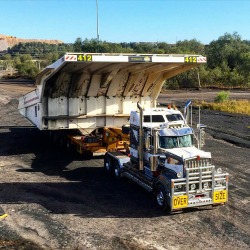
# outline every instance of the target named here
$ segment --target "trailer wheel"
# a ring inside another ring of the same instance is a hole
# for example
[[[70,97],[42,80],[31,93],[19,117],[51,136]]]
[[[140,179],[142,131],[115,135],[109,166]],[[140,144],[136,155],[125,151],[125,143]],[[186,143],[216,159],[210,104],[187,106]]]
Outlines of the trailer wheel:
[[[120,177],[121,179],[121,170],[118,162],[116,161],[115,160],[114,167],[114,173],[115,177],[119,179]]]
[[[112,172],[112,168],[111,163],[112,163],[111,158],[107,155],[105,155],[104,162],[104,167],[106,171],[106,172],[111,173]]]
[[[156,200],[158,207],[164,211],[170,211],[170,208],[168,200],[168,192],[167,188],[162,185],[163,184],[158,184],[156,187],[155,192],[156,196]]]

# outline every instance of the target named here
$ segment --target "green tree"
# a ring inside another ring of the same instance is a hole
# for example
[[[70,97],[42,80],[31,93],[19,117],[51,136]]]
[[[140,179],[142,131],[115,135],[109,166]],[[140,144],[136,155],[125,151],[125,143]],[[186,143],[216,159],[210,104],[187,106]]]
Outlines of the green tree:
[[[82,50],[81,46],[82,48],[82,39],[81,38],[77,38],[74,44],[73,45],[74,51],[77,52],[81,52]]]
[[[41,58],[41,62],[40,66],[43,68],[44,68],[49,65],[51,64],[60,58],[60,54],[57,52],[51,52],[44,54]]]
[[[2,56],[3,64],[2,62],[3,69],[8,70],[12,70],[14,66],[13,63],[13,61],[11,55],[7,54],[6,54]]]
[[[16,60],[16,64],[15,66],[18,72],[18,75],[22,77],[33,78],[31,79],[35,78],[39,71],[38,67],[35,64],[32,60],[32,57],[29,55],[24,55],[20,56],[19,60]]]
[[[203,44],[202,44],[198,41],[195,39],[190,40],[178,41],[176,44],[176,51],[177,49],[178,53],[185,54],[204,54],[204,52],[205,48]]]

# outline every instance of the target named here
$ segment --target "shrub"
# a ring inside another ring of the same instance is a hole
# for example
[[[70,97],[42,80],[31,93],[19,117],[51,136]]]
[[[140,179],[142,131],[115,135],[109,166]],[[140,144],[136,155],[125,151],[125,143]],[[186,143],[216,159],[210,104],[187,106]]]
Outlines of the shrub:
[[[250,115],[250,101],[248,100],[228,100],[222,103],[208,103],[204,101],[203,101],[200,103],[196,103],[196,105],[200,105],[202,108],[207,109],[213,110],[226,112],[230,113],[234,113],[245,114]]]
[[[222,91],[218,93],[214,100],[216,103],[221,103],[227,101],[229,97],[230,93],[227,91]]]

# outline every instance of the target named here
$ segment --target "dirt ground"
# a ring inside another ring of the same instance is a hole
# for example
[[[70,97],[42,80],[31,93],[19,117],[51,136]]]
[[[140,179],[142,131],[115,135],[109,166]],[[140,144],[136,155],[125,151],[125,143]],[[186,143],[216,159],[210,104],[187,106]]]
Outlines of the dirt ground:
[[[250,116],[232,115],[218,112],[202,111],[201,121],[208,126],[206,144],[204,149],[212,152],[214,164],[229,172],[230,177],[229,191],[229,201],[225,206],[221,206],[214,209],[189,209],[179,214],[169,215],[158,210],[154,201],[154,197],[127,179],[117,180],[106,174],[103,168],[103,161],[102,157],[85,160],[76,155],[66,154],[64,150],[49,144],[47,138],[19,114],[17,108],[19,96],[33,89],[32,84],[22,84],[0,83],[0,206],[8,216],[0,220],[0,249],[105,249],[137,249],[157,250],[170,249],[250,249],[250,183],[249,178]],[[193,91],[188,93],[178,92],[170,92],[159,97],[159,102],[183,103],[188,99],[211,99],[216,95],[216,91]],[[250,92],[238,92],[231,93],[231,97],[250,99]],[[198,110],[194,110],[194,122],[197,117]]]

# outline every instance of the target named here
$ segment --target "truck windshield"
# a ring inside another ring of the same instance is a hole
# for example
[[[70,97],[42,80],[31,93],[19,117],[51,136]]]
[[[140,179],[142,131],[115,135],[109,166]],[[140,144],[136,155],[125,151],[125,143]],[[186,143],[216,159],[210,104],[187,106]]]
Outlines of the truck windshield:
[[[175,148],[188,147],[193,146],[193,139],[192,135],[186,135],[178,137],[160,136],[159,139],[160,148]]]
[[[166,115],[167,120],[171,122],[172,121],[176,121],[183,120],[182,116],[179,114],[172,114],[170,115]]]

